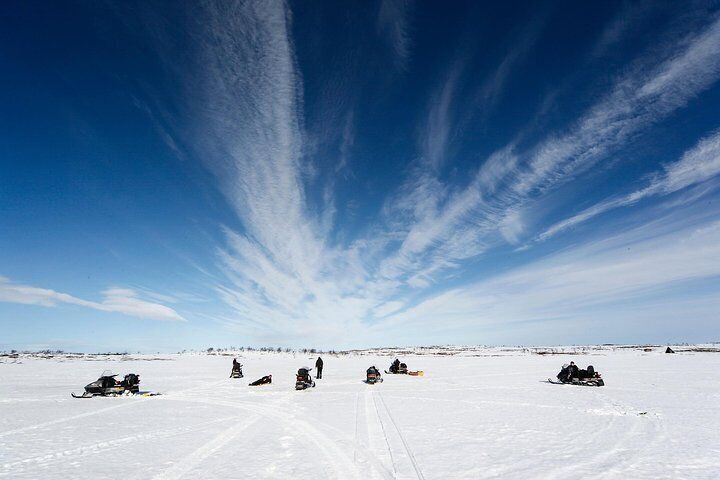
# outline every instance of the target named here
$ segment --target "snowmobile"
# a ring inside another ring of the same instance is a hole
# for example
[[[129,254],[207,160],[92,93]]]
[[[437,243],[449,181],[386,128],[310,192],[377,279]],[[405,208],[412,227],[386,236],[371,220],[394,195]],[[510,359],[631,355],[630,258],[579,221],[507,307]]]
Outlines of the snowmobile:
[[[233,366],[233,368],[231,372],[230,378],[243,378],[242,365],[243,364],[237,364],[237,366]]]
[[[381,377],[380,373],[376,367],[372,366],[367,370],[366,375],[366,384],[372,384],[379,383],[383,382],[383,378]]]
[[[90,398],[96,396],[114,396],[135,394],[139,394],[139,375],[132,373],[125,375],[123,380],[118,382],[115,377],[119,376],[106,369],[102,374],[99,379],[85,386],[83,395],[70,394],[75,398]]]
[[[303,367],[298,370],[296,377],[296,390],[303,390],[311,387],[315,387],[315,383],[312,379],[310,372],[311,368]]]
[[[391,365],[389,371],[385,370],[386,375],[387,374],[407,374],[408,372],[408,368],[406,364],[400,362],[396,359]]]
[[[588,366],[587,369],[578,369],[571,361],[571,365],[564,365],[556,377],[557,381],[548,379],[548,383],[587,386],[604,386],[604,381],[599,373],[595,371],[592,365]]]

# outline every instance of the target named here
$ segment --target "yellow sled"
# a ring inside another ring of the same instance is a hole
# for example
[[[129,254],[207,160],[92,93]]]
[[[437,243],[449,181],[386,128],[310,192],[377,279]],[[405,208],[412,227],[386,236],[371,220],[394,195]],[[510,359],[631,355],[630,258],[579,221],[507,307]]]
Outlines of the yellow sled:
[[[413,376],[420,376],[420,377],[424,376],[424,371],[408,371],[407,374]]]

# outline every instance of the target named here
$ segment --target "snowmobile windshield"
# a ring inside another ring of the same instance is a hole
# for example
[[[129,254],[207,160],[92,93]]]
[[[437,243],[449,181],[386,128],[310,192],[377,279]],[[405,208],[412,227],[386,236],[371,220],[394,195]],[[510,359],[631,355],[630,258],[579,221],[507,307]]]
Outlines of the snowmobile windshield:
[[[110,370],[104,370],[101,376],[102,377],[114,377],[118,375],[119,374],[114,373]]]

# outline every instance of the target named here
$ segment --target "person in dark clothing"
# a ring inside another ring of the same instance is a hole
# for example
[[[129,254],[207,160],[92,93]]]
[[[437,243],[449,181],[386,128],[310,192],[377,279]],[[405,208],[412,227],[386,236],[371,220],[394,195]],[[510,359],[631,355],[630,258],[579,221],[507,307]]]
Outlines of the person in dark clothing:
[[[367,369],[366,374],[366,383],[372,383],[381,382],[382,380],[380,373],[380,372],[374,365]]]
[[[565,364],[562,368],[560,372],[556,377],[562,382],[571,382],[573,378],[578,378],[579,374],[579,369],[572,360],[569,365]]]
[[[249,384],[249,386],[257,386],[266,384],[270,384],[272,381],[272,375],[267,375]]]
[[[242,377],[242,371],[241,369],[242,365],[236,360],[238,359],[233,359],[233,361],[231,373],[230,377],[232,378],[233,376]]]
[[[575,364],[573,361],[571,361],[568,370],[568,380],[570,380],[573,378],[578,378],[579,374],[579,369]]]
[[[396,358],[393,362],[390,367],[390,372],[392,373],[396,373],[399,371],[400,363],[399,359]]]
[[[315,364],[317,373],[316,375],[316,379],[321,379],[322,377],[323,365],[323,361],[321,357],[318,357]]]

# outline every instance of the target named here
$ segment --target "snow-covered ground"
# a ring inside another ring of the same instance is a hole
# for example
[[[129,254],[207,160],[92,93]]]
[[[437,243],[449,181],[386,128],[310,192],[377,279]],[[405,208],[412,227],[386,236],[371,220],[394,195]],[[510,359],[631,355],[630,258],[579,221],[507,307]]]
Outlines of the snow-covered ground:
[[[408,355],[401,358],[413,369],[423,369],[425,377],[385,375],[384,383],[372,386],[363,383],[365,369],[373,364],[386,369],[393,358],[368,351],[361,355],[325,356],[325,375],[311,391],[294,391],[295,369],[315,361],[306,355],[245,353],[243,357],[245,379],[230,380],[230,357],[199,355],[104,357],[92,361],[59,357],[47,359],[20,357],[20,363],[0,363],[0,478],[177,479],[181,478],[378,479],[581,478],[720,479],[720,353],[677,353],[608,348],[579,355],[539,355],[520,350],[480,349],[458,355]],[[163,396],[75,399],[69,396],[97,377],[103,369],[141,374],[141,388],[162,392]],[[571,359],[583,367],[592,363],[608,384],[600,388],[554,385],[543,382]],[[274,384],[262,387],[248,387],[248,382],[271,372]]]

